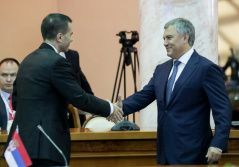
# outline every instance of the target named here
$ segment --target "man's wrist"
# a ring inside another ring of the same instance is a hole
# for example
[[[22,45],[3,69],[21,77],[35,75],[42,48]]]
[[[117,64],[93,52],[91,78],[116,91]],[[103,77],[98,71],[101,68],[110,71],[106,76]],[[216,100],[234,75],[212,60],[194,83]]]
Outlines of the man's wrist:
[[[210,146],[213,148],[218,149],[222,154],[222,150],[219,148]]]

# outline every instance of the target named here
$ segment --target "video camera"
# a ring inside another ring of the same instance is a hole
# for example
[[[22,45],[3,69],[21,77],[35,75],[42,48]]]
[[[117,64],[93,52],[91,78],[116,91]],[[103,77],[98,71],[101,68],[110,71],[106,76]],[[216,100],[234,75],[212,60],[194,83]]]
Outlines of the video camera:
[[[139,36],[137,31],[129,31],[131,32],[124,31],[120,31],[118,35],[117,33],[116,36],[120,36],[119,43],[120,43],[124,46],[122,47],[132,47],[138,40],[139,42]],[[131,38],[132,39],[127,39],[126,34],[127,33],[132,33]]]

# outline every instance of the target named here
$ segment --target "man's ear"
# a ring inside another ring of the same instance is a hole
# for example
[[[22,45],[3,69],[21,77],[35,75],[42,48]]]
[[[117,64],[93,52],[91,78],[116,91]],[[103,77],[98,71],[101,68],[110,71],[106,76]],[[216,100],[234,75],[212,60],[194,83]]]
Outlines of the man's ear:
[[[187,32],[184,36],[184,44],[188,43],[189,38],[189,34]]]
[[[57,42],[61,43],[62,41],[63,34],[62,33],[58,33],[56,39],[57,37]]]

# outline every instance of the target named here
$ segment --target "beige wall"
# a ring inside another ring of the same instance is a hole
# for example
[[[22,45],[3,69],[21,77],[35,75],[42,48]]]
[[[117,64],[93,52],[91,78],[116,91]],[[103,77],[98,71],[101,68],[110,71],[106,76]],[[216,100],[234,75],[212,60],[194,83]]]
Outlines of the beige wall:
[[[82,69],[91,85],[95,95],[101,98],[111,100],[118,62],[120,55],[121,44],[119,44],[119,37],[115,35],[120,31],[125,30],[129,31],[134,30],[139,30],[139,25],[138,0],[53,0],[24,0],[18,1],[0,0],[0,4],[1,8],[0,12],[1,28],[0,35],[2,39],[2,43],[0,46],[0,59],[8,57],[13,57],[21,61],[23,60],[25,56],[35,50],[41,44],[42,40],[40,29],[42,19],[49,13],[59,12],[70,16],[73,21],[73,38],[74,40],[70,47],[70,48],[78,51],[80,55],[80,62]],[[127,95],[133,94],[133,82],[131,72],[131,68],[127,66]],[[138,43],[134,46],[138,47]]]
[[[17,58],[20,62],[28,54],[38,47],[42,40],[40,30],[40,26],[42,18],[50,12],[57,12],[56,0],[52,0],[50,1],[46,0],[42,0],[34,1],[30,0],[16,1],[0,0],[0,11],[1,29],[0,34],[2,41],[0,47],[0,54],[1,58],[12,57]]]

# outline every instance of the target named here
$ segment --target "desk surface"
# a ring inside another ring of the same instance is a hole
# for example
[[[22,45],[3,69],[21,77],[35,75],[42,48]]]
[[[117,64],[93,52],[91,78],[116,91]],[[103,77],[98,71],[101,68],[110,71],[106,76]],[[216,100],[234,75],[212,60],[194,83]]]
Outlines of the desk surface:
[[[92,132],[88,129],[80,128],[81,129],[74,128],[72,129],[70,129],[71,135],[71,140],[110,140],[123,139],[121,140],[128,139],[156,139],[157,137],[157,132],[152,130],[153,131],[148,130],[148,129],[137,131],[118,131],[100,132]],[[239,130],[233,130],[233,128],[230,132],[230,134],[229,138],[232,139],[239,139]],[[214,129],[213,132],[214,134]]]
[[[78,129],[74,128],[75,129],[70,129],[71,135],[71,140],[110,140],[123,139],[121,140],[128,139],[156,139],[157,136],[156,131],[141,130],[139,131],[117,131],[99,132],[93,132],[86,128],[87,129],[82,128]]]

